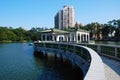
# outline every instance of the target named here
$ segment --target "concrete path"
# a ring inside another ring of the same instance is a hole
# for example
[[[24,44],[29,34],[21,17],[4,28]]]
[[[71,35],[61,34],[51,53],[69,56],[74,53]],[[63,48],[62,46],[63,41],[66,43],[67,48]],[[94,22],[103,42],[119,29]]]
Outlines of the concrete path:
[[[120,62],[109,58],[107,57],[101,56],[102,59],[104,63],[105,73],[105,77],[106,79],[104,80],[120,80]]]

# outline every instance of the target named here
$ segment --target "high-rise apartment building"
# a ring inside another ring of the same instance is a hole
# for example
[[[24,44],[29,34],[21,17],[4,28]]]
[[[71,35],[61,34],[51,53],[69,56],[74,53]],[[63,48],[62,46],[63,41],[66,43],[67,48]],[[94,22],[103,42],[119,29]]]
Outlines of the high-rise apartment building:
[[[58,29],[62,29],[70,27],[74,27],[75,23],[75,17],[74,8],[71,6],[64,6],[63,9],[58,12],[55,17],[55,28]]]

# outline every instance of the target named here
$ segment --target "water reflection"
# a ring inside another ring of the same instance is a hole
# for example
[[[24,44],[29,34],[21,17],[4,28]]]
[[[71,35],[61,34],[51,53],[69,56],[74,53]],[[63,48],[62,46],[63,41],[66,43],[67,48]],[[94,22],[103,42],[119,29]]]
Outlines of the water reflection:
[[[117,42],[113,41],[90,41],[90,44],[102,44],[111,45],[115,45],[120,46],[120,41],[115,41]]]
[[[43,57],[37,57],[33,55],[34,50],[33,47],[34,46],[29,46],[29,44],[15,43],[7,43],[5,44],[0,44],[0,80],[82,80],[80,69],[77,67],[73,69],[69,63],[69,61],[63,62],[55,60],[55,58],[51,56],[51,57],[46,58],[42,56]]]
[[[42,55],[38,57],[38,56],[39,55],[35,56],[36,64],[39,64],[41,62],[43,62],[44,68],[42,70],[41,74],[39,76],[38,80],[82,80],[82,72],[76,65],[74,66],[71,65],[71,62],[65,59],[64,60],[64,61],[59,60],[61,59],[57,59],[53,56],[48,56],[46,59],[46,57]],[[37,66],[39,67],[41,65]]]

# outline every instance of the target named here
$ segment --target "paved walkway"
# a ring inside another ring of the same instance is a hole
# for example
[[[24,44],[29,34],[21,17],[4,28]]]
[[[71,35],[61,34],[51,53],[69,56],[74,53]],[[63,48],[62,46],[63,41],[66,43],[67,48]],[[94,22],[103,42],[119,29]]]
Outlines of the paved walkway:
[[[109,58],[107,57],[101,56],[102,59],[104,63],[105,71],[105,80],[120,80],[120,62]]]

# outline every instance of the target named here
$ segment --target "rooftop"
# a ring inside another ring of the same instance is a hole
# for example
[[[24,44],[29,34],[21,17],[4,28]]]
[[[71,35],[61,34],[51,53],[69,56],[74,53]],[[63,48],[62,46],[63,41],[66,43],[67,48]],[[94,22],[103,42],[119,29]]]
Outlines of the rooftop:
[[[48,29],[40,32],[43,33],[60,33],[67,34],[71,32],[76,32],[77,31],[81,32],[85,32],[89,33],[89,31],[81,29],[78,29],[73,28],[64,30],[56,29]]]
[[[42,33],[61,33],[68,34],[70,32],[66,31],[57,29],[50,29],[46,30],[40,32]]]

